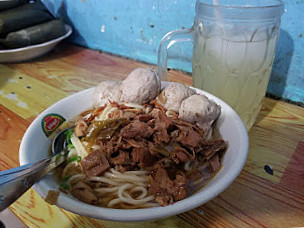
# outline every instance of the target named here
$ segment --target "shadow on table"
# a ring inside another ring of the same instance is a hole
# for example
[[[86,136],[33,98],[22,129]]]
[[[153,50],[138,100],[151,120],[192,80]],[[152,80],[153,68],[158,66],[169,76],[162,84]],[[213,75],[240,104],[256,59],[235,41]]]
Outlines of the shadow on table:
[[[272,73],[270,77],[266,96],[276,99],[282,99],[286,85],[286,81],[288,80],[291,61],[294,51],[294,43],[292,38],[290,34],[281,28],[280,32],[277,49],[276,56],[273,64]],[[274,106],[275,106],[276,102],[268,102],[267,107],[263,106],[261,110],[264,114],[259,113],[259,118],[257,119],[256,124],[264,118],[260,117],[265,117],[270,113]]]

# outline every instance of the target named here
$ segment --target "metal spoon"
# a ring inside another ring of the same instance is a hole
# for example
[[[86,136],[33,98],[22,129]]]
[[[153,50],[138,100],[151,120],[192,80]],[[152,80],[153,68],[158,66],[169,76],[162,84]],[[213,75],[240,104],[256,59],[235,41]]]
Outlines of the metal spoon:
[[[65,161],[67,156],[66,136],[64,133],[69,129],[65,129],[57,134],[52,144],[52,156],[33,163],[31,163],[18,167],[0,172],[0,212],[5,209],[18,199],[22,195],[37,182],[49,172]]]

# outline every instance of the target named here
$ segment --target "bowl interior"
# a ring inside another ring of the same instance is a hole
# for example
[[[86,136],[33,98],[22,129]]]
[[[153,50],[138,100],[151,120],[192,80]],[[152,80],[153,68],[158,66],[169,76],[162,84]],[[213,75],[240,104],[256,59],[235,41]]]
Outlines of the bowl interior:
[[[196,89],[200,94],[204,94],[222,107],[222,112],[216,124],[224,140],[228,141],[228,148],[224,156],[221,170],[206,186],[194,194],[187,198],[165,207],[127,210],[103,208],[86,204],[64,193],[60,193],[58,200],[57,206],[78,214],[95,218],[122,221],[139,221],[155,219],[171,216],[194,208],[214,198],[228,187],[238,175],[242,169],[246,161],[248,150],[248,135],[244,124],[234,110],[224,102],[216,97],[206,92]],[[47,157],[49,148],[51,141],[44,133],[41,126],[42,121],[45,116],[49,114],[59,114],[67,120],[71,119],[83,111],[93,107],[92,98],[93,88],[80,92],[65,98],[51,106],[39,115],[32,123],[25,133],[20,146],[19,157],[21,165],[36,161],[43,158]],[[43,197],[45,198],[49,190],[58,190],[58,184],[53,175],[49,174],[42,179],[41,181],[34,185],[34,190]],[[168,83],[163,83],[164,87]]]

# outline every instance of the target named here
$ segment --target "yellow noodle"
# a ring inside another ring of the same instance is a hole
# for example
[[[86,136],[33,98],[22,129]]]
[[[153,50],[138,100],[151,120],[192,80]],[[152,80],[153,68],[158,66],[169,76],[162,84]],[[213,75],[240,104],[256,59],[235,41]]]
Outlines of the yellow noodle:
[[[128,174],[139,175],[145,175],[149,174],[149,172],[144,170],[140,170],[136,171],[128,171],[124,172],[124,174]]]
[[[118,193],[119,199],[124,202],[127,203],[135,205],[141,204],[145,203],[154,199],[154,196],[153,195],[146,197],[142,199],[135,199],[125,198],[127,197],[123,196],[123,192],[127,189],[132,187],[133,185],[128,183],[123,185],[119,188]]]
[[[137,186],[131,189],[131,193],[136,192],[142,192],[142,194],[135,198],[138,199],[142,199],[147,196],[147,189],[144,187],[141,186]]]
[[[64,177],[68,176],[68,172],[70,168],[74,167],[79,165],[78,162],[74,161],[69,163],[64,167],[64,168],[62,172],[62,177]]]
[[[119,174],[107,172],[103,175],[106,177],[113,178],[111,179],[116,179],[118,181],[128,181],[133,183],[136,182],[134,183],[141,182],[147,182],[148,178],[146,177],[140,177],[135,175],[127,174],[122,174],[124,173]]]
[[[99,193],[104,194],[104,193],[117,192],[120,186],[114,186],[116,187],[111,187],[99,188],[95,188],[94,190]]]
[[[77,174],[72,176],[68,179],[67,184],[68,182],[69,186],[71,186],[73,181],[76,179],[76,180],[79,179],[84,179],[87,177],[83,174]]]
[[[120,184],[119,183],[108,178],[104,177],[100,177],[102,176],[98,177],[91,177],[87,179],[90,181],[94,181],[101,182],[116,186]]]
[[[109,171],[116,174],[120,174],[120,172],[113,168],[110,168]]]
[[[112,200],[108,203],[107,207],[108,206],[109,207],[112,207],[117,204],[123,202],[118,198],[116,198]]]
[[[144,170],[140,170],[136,171],[127,171],[123,172],[123,174],[128,175],[130,174],[139,176],[141,175],[145,175],[149,174],[149,172]],[[122,173],[113,168],[110,168],[109,171],[115,174],[122,174]]]

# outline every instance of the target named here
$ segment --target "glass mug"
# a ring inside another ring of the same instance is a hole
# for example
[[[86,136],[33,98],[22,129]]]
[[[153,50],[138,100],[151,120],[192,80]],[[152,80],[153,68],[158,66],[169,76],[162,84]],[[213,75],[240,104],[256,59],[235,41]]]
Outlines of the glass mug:
[[[170,32],[164,36],[160,44],[158,55],[158,62],[159,74],[163,80],[167,80],[167,61],[168,51],[171,46],[177,42],[188,41],[193,42],[192,74],[193,86],[213,94],[228,103],[239,115],[249,130],[253,124],[261,107],[266,92],[269,79],[276,50],[280,24],[280,19],[284,9],[284,4],[279,0],[233,0],[221,1],[219,5],[209,3],[205,3],[211,1],[198,0],[196,3],[196,14],[193,26],[189,29],[178,30]]]

